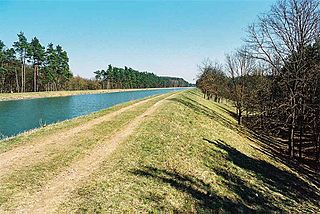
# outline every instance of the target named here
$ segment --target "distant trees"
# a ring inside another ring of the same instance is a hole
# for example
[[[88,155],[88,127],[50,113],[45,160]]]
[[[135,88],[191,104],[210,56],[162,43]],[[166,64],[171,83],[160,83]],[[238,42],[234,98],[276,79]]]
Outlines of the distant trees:
[[[245,49],[226,56],[225,79],[224,85],[229,86],[227,92],[224,97],[233,101],[238,113],[238,123],[241,123],[242,112],[246,112],[249,116],[246,125],[263,130],[264,133],[272,134],[287,140],[288,146],[288,156],[293,157],[297,155],[301,159],[303,155],[307,158],[313,158],[319,161],[320,151],[320,31],[319,1],[309,0],[283,0],[274,5],[268,13],[260,17],[257,22],[249,26]],[[202,69],[197,85],[208,97],[208,92],[214,94],[217,82],[212,80]],[[203,82],[210,82],[206,86]]]
[[[190,84],[181,78],[167,77],[160,77],[152,73],[146,72],[140,72],[127,67],[121,68],[110,66],[105,70],[99,70],[94,72],[95,76],[95,80],[78,77],[73,77],[69,67],[69,60],[67,52],[59,45],[55,46],[51,43],[44,47],[36,36],[29,43],[23,32],[19,32],[17,41],[13,43],[12,48],[7,48],[4,43],[0,40],[0,93],[8,92],[12,93],[15,92],[40,91],[73,90],[98,89],[131,88],[179,87],[184,86],[190,86]]]
[[[5,91],[6,90],[5,85],[9,84],[10,86],[10,90],[14,90],[17,84],[16,89],[19,90],[19,86],[16,68],[13,67],[17,65],[17,63],[14,56],[15,52],[12,48],[7,49],[2,41],[0,41],[0,75],[1,79],[0,86],[1,92]]]
[[[152,73],[146,72],[140,72],[127,67],[123,68],[114,67],[110,64],[106,70],[99,70],[94,72],[96,80],[100,82],[101,88],[105,89],[122,88],[152,88],[175,87],[181,87],[190,86],[190,84],[181,78],[167,77],[160,77]]]
[[[70,72],[69,63],[69,59],[66,51],[64,51],[60,45],[59,45],[54,48],[52,44],[49,44],[46,51],[47,55],[46,68],[45,73],[49,81],[46,82],[46,90],[50,90],[51,89],[56,90],[60,90],[65,88],[65,86],[70,78],[72,77],[72,73]]]
[[[0,70],[1,80],[0,84],[1,92],[17,92],[53,90],[59,90],[65,87],[68,79],[72,77],[72,74],[69,68],[69,61],[67,53],[59,45],[55,47],[51,44],[48,45],[47,49],[42,45],[37,37],[34,37],[29,43],[23,32],[18,33],[18,40],[13,44],[13,48],[6,48],[3,42],[0,40]],[[18,70],[20,70],[20,75],[18,71]]]
[[[248,95],[247,84],[246,82],[248,78],[253,72],[255,66],[253,58],[247,53],[246,49],[238,50],[236,53],[226,56],[226,62],[227,70],[229,73],[231,79],[230,96],[233,101],[234,101],[237,112],[239,126],[241,123],[245,104],[244,104],[246,97],[249,98]]]
[[[69,80],[66,84],[65,89],[68,90],[93,90],[102,89],[102,88],[99,81],[97,80],[92,80],[80,77],[81,76],[76,76],[74,77],[69,79]]]
[[[201,89],[204,94],[204,98],[210,99],[213,98],[215,102],[220,102],[222,97],[227,97],[226,90],[227,92],[227,78],[224,73],[222,67],[223,66],[218,63],[214,63],[212,62],[208,59],[206,59],[199,68],[201,72],[198,78],[196,85]]]
[[[165,77],[160,77],[152,73],[146,72],[140,72],[129,67],[120,68],[109,65],[106,70],[99,70],[94,72],[95,76],[95,80],[78,77],[73,77],[69,67],[69,60],[67,52],[59,45],[55,46],[51,43],[46,47],[42,45],[37,37],[32,38],[29,43],[23,32],[19,32],[17,41],[13,43],[12,48],[7,48],[4,43],[0,40],[0,93],[9,92],[45,91],[68,90],[104,89],[125,88],[138,88],[173,87],[190,86],[190,84],[181,78]]]

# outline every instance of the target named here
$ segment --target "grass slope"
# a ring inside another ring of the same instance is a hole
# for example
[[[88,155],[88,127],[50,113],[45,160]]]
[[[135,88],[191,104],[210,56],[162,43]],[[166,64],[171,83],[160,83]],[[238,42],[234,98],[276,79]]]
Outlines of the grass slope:
[[[199,91],[195,90],[190,90],[179,94],[160,107],[154,115],[146,119],[137,132],[121,145],[115,153],[104,162],[103,166],[86,181],[83,185],[73,192],[71,197],[59,209],[60,213],[104,212],[112,210],[114,212],[132,212],[136,211],[145,212],[171,211],[188,213],[193,212],[204,212],[223,211],[248,213],[249,212],[318,212],[320,207],[319,187],[270,155],[262,151],[262,143],[256,139],[246,130],[236,125],[236,121],[230,114],[231,108],[227,106],[203,99]]]

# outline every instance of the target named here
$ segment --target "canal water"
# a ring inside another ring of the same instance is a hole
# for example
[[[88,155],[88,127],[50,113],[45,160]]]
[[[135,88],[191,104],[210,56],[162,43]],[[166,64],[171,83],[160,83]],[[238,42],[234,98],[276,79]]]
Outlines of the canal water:
[[[0,139],[7,137],[13,136],[25,131],[40,127],[45,124],[50,124],[95,112],[118,104],[154,95],[162,94],[178,90],[183,90],[183,88],[175,88],[173,89],[165,89],[145,90],[95,94],[90,94],[71,96],[61,97],[43,98],[24,100],[4,101],[0,101]]]

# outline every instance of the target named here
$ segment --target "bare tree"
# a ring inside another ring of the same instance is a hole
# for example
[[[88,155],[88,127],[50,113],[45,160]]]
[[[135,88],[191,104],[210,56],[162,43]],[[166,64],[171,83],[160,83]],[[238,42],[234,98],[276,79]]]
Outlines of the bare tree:
[[[226,77],[222,70],[223,66],[219,63],[218,62],[214,62],[207,58],[202,63],[199,67],[200,72],[198,76],[197,85],[202,91],[204,94],[204,98],[210,99],[213,98],[215,102],[220,102],[221,98],[221,97],[225,97],[226,85]]]
[[[231,88],[232,94],[232,100],[234,100],[236,109],[237,109],[238,121],[239,126],[241,123],[243,113],[244,109],[245,88],[245,83],[244,78],[250,74],[254,69],[255,65],[254,60],[248,53],[246,48],[242,48],[237,51],[237,52],[232,54],[226,55],[226,64],[227,70],[229,73],[232,81],[232,90]]]
[[[279,75],[282,88],[285,92],[286,98],[283,103],[277,106],[287,112],[287,117],[285,123],[288,127],[288,150],[290,157],[294,156],[294,148],[295,130],[297,125],[298,111],[303,115],[304,101],[303,94],[305,90],[306,83],[309,67],[307,63],[307,47],[315,42],[319,35],[319,1],[309,0],[282,0],[272,7],[269,13],[260,17],[258,23],[250,25],[248,30],[249,36],[247,43],[251,54],[256,58],[264,61],[268,63],[273,67],[274,75]]]

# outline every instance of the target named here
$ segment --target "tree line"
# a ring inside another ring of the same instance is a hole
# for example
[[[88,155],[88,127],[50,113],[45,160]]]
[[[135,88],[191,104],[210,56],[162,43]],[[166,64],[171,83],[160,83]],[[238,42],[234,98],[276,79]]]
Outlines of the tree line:
[[[110,64],[106,70],[99,70],[95,72],[95,79],[89,79],[78,76],[74,77],[69,67],[69,60],[67,52],[59,45],[55,46],[51,43],[46,47],[42,45],[37,37],[32,38],[30,43],[22,31],[17,36],[17,40],[12,45],[12,47],[7,47],[0,39],[0,93],[29,92],[67,90],[97,90],[95,89],[135,88],[178,87],[191,86],[191,84],[181,78],[169,77],[160,77],[152,73],[146,72],[141,72],[128,67],[122,68],[112,67]]]
[[[135,88],[153,88],[176,87],[184,87],[191,86],[191,84],[181,78],[172,77],[168,77],[158,76],[152,73],[146,72],[142,72],[126,67],[123,68],[114,67],[110,64],[106,70],[99,70],[95,71],[95,77],[100,83],[102,89],[107,89],[122,88],[126,89]]]
[[[320,154],[320,31],[319,1],[309,0],[282,0],[273,5],[269,12],[258,17],[258,21],[248,27],[247,34],[243,46],[232,53],[226,55],[225,64],[214,63],[207,60],[200,67],[200,72],[197,82],[197,87],[201,89],[205,97],[219,102],[222,98],[230,100],[236,109],[238,124],[243,124],[260,131],[286,140],[287,144],[289,157],[295,157],[311,159],[319,162]]]
[[[0,40],[0,92],[18,92],[59,90],[65,87],[66,83],[73,76],[69,68],[69,59],[66,51],[59,45],[55,46],[51,43],[44,47],[36,36],[29,43],[23,32],[20,32],[16,41],[12,45],[12,47],[6,47],[4,43]]]

